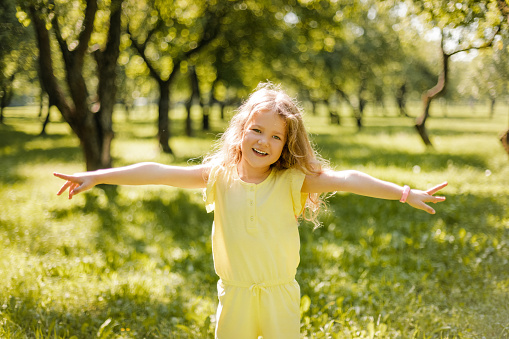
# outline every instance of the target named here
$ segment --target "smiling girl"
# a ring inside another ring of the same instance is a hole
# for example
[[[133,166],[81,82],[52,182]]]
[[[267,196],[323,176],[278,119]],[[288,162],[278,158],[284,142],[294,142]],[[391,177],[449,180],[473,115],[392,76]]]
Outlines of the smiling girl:
[[[216,338],[292,338],[299,338],[299,316],[300,288],[295,279],[300,249],[297,217],[302,216],[318,225],[317,214],[322,204],[320,194],[327,192],[343,191],[388,200],[399,200],[429,213],[436,213],[427,203],[441,202],[446,198],[433,195],[448,184],[444,183],[425,191],[415,190],[377,179],[355,170],[333,171],[318,157],[309,140],[298,104],[277,86],[269,83],[260,85],[240,108],[219,141],[215,152],[205,158],[201,165],[182,167],[150,163],[144,163],[118,168],[68,175],[56,173],[54,175],[67,181],[58,192],[59,196],[68,189],[69,198],[98,184],[129,185],[161,184],[184,188],[203,188],[207,212],[215,211],[212,237],[214,268],[219,277],[218,286],[219,305],[217,311]]]

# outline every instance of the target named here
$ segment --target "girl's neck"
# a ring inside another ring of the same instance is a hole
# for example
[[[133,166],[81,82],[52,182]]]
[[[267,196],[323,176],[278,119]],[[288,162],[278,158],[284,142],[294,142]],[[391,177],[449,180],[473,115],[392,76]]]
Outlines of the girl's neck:
[[[243,182],[250,183],[258,184],[262,182],[269,176],[272,171],[272,170],[271,166],[265,169],[248,169],[241,165],[243,164],[239,164],[238,166],[237,164],[237,173],[239,177]]]

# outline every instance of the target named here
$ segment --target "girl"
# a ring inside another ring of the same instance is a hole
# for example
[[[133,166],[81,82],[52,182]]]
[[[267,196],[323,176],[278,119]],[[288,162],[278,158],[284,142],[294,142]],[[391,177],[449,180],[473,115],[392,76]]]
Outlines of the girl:
[[[203,188],[207,212],[215,211],[212,238],[214,266],[219,277],[218,286],[219,305],[217,311],[216,338],[257,338],[262,335],[264,339],[299,338],[299,316],[300,288],[294,278],[299,261],[299,239],[297,218],[301,215],[318,225],[317,214],[323,202],[319,195],[325,192],[344,191],[371,197],[400,201],[433,214],[434,210],[425,203],[443,202],[446,198],[433,195],[448,184],[444,183],[426,191],[416,190],[379,180],[358,171],[331,171],[315,153],[304,128],[301,111],[297,103],[278,87],[271,84],[261,84],[240,108],[220,140],[214,153],[206,158],[200,166],[178,167],[152,163],[142,163],[125,167],[68,175],[54,173],[58,177],[66,180],[57,195],[67,190],[69,198],[98,184],[131,185],[161,184],[184,188]]]

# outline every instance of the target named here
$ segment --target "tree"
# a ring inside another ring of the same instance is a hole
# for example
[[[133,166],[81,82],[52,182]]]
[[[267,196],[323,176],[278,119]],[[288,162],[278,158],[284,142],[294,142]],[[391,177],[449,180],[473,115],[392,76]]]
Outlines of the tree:
[[[380,102],[388,85],[386,76],[393,65],[401,60],[401,45],[397,35],[393,31],[394,18],[387,4],[374,1],[359,2],[340,4],[322,2],[318,10],[316,4],[312,7],[304,6],[295,11],[300,20],[301,31],[298,38],[299,62],[306,64],[305,70],[299,72],[302,78],[302,83],[309,89],[311,98],[327,101],[332,95],[336,94],[351,107],[359,131],[363,125],[363,116],[367,103],[371,100]]]
[[[65,120],[79,139],[85,156],[87,170],[111,167],[111,159],[110,148],[113,137],[112,114],[116,96],[116,64],[118,59],[121,27],[122,0],[111,0],[107,8],[99,8],[97,0],[86,0],[85,4],[75,1],[70,3],[33,1],[23,3],[23,7],[31,18],[36,35],[39,53],[40,76],[50,100],[59,110]],[[55,74],[54,66],[56,57],[52,51],[50,29],[57,41],[65,69],[65,82],[68,92],[64,88]],[[95,95],[88,96],[92,89],[87,84],[84,67],[87,56],[93,56],[96,63],[97,90]],[[104,44],[97,43],[91,39],[94,29],[94,21],[98,12],[100,13],[99,21],[110,22],[107,31],[96,31],[99,35],[103,35]],[[69,16],[78,16],[81,24],[73,26],[63,25]]]
[[[501,13],[505,19],[506,23],[509,24],[509,6],[506,1],[502,0],[497,0],[497,4],[499,9]],[[508,128],[500,137],[500,139],[505,150],[508,155],[509,155],[509,130]]]
[[[5,0],[0,3],[0,124],[3,124],[4,114],[4,108],[8,106],[14,94],[13,84],[16,76],[21,72],[29,68],[32,64],[33,51],[32,38],[29,31],[20,23],[16,17],[16,3],[12,0]]]
[[[156,2],[131,2],[132,15],[136,18],[137,25],[132,24],[127,27],[133,45],[148,67],[150,76],[157,82],[159,89],[158,133],[159,143],[163,151],[167,153],[174,153],[169,145],[170,133],[169,109],[170,105],[170,87],[178,71],[187,72],[188,60],[192,55],[197,53],[215,39],[222,26],[221,19],[230,8],[232,1],[219,1],[214,4],[208,1],[200,1],[178,4],[166,1]]]
[[[498,10],[490,0],[484,1],[469,0],[464,3],[444,2],[437,3],[432,0],[419,1],[414,1],[417,10],[427,22],[440,29],[441,35],[440,51],[441,55],[441,68],[437,83],[431,88],[424,92],[422,96],[423,110],[420,116],[416,119],[415,127],[427,147],[433,147],[425,125],[429,115],[430,107],[432,100],[444,94],[447,88],[449,73],[449,63],[450,57],[456,54],[474,49],[481,49],[491,46],[500,29],[500,24],[498,20]]]
[[[500,99],[503,94],[507,93],[509,82],[509,55],[508,51],[505,47],[509,42],[506,37],[504,39],[497,42],[491,53],[483,53],[474,60],[474,68],[471,72],[474,79],[474,84],[468,84],[472,87],[472,91],[478,92],[480,95],[487,96],[490,101],[490,118],[493,118],[495,106],[496,102]]]

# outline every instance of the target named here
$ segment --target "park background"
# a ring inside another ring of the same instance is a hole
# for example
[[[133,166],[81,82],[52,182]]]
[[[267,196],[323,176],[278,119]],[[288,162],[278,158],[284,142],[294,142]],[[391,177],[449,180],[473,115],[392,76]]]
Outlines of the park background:
[[[301,101],[311,138],[319,151],[337,169],[357,169],[383,179],[424,189],[447,180],[446,202],[435,206],[437,215],[429,215],[403,204],[338,193],[328,198],[328,208],[321,216],[322,227],[314,230],[312,224],[301,222],[301,263],[297,277],[301,287],[301,333],[303,338],[509,338],[509,177],[507,134],[509,126],[508,85],[508,4],[504,1],[324,1],[143,1],[119,0],[101,1],[3,1],[0,5],[0,338],[213,338],[217,300],[210,239],[212,215],[205,213],[201,191],[158,187],[100,187],[70,200],[55,195],[62,182],[51,176],[54,171],[69,173],[147,161],[181,165],[198,164],[222,131],[238,106],[261,80],[280,83]]]

